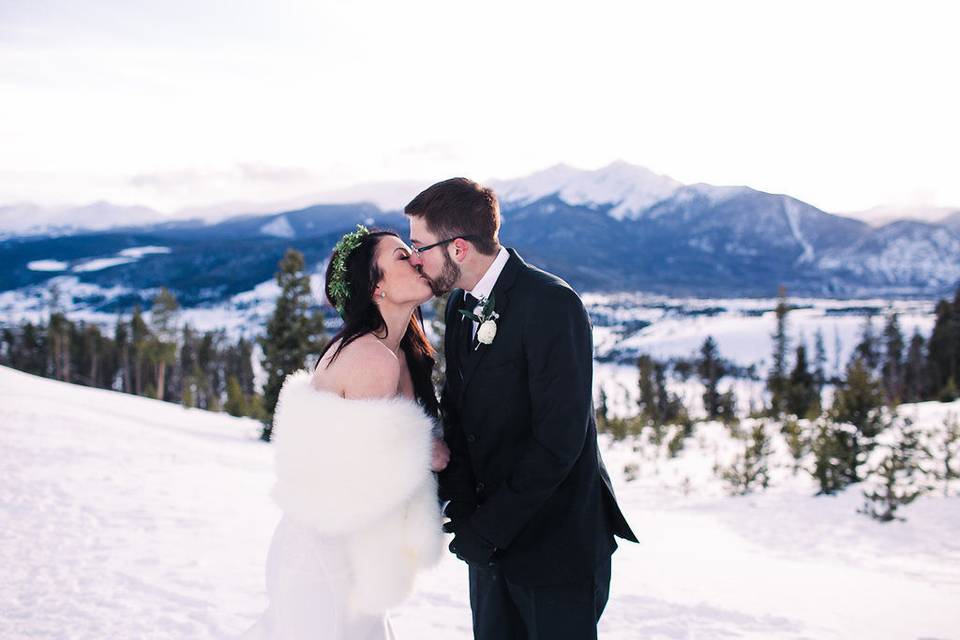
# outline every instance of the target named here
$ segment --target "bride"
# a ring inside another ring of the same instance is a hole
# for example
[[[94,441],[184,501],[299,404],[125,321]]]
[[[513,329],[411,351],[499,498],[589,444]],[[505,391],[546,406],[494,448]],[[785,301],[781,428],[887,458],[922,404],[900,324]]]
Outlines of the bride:
[[[333,250],[326,276],[326,295],[344,319],[344,326],[325,349],[314,372],[301,371],[286,378],[275,413],[273,434],[277,480],[273,495],[283,512],[269,549],[266,574],[269,607],[257,623],[242,636],[245,640],[382,640],[394,638],[385,612],[409,595],[417,569],[437,563],[442,551],[441,517],[433,473],[445,468],[450,452],[431,432],[440,412],[431,380],[434,352],[414,311],[432,296],[430,285],[409,262],[410,250],[395,232],[371,231],[359,225],[356,232],[345,235]]]

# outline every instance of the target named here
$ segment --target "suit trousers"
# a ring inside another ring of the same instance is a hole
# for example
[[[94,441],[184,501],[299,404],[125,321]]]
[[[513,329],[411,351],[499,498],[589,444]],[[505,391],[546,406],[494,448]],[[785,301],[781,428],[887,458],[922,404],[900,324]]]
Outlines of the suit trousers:
[[[469,569],[470,596],[475,640],[596,640],[597,626],[608,599],[611,574],[611,560],[608,556],[597,568],[594,577],[579,582],[535,587],[518,585],[505,578],[497,567],[479,567],[471,565]]]

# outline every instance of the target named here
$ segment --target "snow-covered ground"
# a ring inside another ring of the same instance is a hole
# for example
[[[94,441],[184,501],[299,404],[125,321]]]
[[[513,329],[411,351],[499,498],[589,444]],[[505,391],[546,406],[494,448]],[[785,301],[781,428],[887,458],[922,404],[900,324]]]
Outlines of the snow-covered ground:
[[[221,638],[241,632],[265,606],[263,563],[278,511],[267,498],[273,476],[270,446],[256,440],[257,423],[112,392],[64,384],[0,367],[0,638]],[[698,638],[883,640],[960,638],[960,497],[926,496],[904,510],[907,521],[882,525],[854,512],[863,500],[855,489],[837,497],[814,497],[814,484],[803,472],[794,477],[786,465],[775,466],[772,488],[762,495],[728,498],[711,469],[730,452],[733,445],[722,425],[702,424],[677,459],[658,458],[648,444],[601,441],[621,502],[642,543],[623,544],[615,556],[611,599],[601,624],[601,637],[611,640]],[[399,640],[465,640],[471,637],[465,567],[450,557],[420,578],[416,594],[392,616]],[[960,415],[960,402],[949,405],[929,403],[904,408],[922,422],[939,421],[950,410]],[[623,472],[628,463],[636,466],[636,480],[627,483]]]

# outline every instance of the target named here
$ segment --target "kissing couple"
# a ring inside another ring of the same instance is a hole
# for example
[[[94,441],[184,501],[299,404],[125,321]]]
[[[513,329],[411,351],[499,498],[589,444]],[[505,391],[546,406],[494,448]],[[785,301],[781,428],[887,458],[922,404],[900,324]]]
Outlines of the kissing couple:
[[[577,293],[561,279],[531,265],[499,243],[500,207],[494,191],[462,177],[429,186],[404,208],[409,221],[409,246],[396,232],[358,229],[344,236],[333,251],[326,274],[326,296],[343,318],[343,327],[325,348],[314,371],[292,373],[284,382],[274,418],[276,484],[272,495],[283,511],[268,552],[266,575],[269,609],[243,637],[247,640],[393,640],[387,612],[410,595],[417,570],[437,564],[450,533],[449,550],[468,565],[473,632],[476,640],[588,640],[597,637],[597,625],[608,598],[615,536],[637,542],[617,503],[598,449],[592,398],[592,336],[590,320]],[[444,341],[445,381],[438,401],[432,381],[436,353],[427,338],[417,309],[432,297],[447,295]]]

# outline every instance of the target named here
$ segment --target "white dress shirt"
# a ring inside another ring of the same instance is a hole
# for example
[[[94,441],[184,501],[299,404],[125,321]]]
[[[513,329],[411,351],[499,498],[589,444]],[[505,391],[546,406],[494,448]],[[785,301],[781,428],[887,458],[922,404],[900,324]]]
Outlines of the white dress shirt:
[[[465,296],[468,293],[479,300],[484,300],[489,297],[500,275],[510,256],[509,252],[502,245],[500,250],[488,269],[471,291],[465,292]],[[472,335],[475,336],[478,328],[478,323],[473,321]],[[478,305],[473,311],[478,315],[483,305]]]

